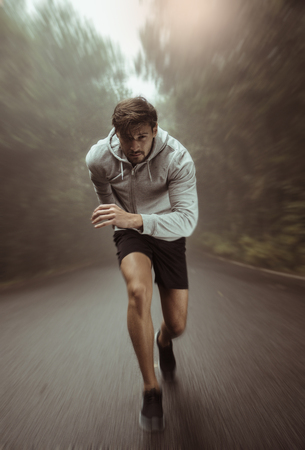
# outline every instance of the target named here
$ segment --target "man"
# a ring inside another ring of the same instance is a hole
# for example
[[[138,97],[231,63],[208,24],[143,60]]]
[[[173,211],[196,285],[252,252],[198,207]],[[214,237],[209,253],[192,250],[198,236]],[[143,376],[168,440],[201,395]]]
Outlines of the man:
[[[159,367],[164,380],[172,380],[175,374],[176,364],[172,346],[172,339],[180,335],[185,329],[187,315],[188,293],[188,285],[185,252],[185,237],[190,235],[196,226],[198,215],[195,169],[192,159],[188,152],[180,143],[158,127],[156,109],[141,96],[121,101],[116,107],[112,119],[113,128],[108,137],[100,141],[90,149],[86,159],[92,181],[101,204],[93,211],[92,222],[97,229],[112,225],[114,229],[114,240],[117,247],[120,267],[127,286],[128,298],[127,326],[138,361],[144,382],[143,404],[140,414],[140,426],[148,431],[157,431],[165,428],[162,405],[162,392],[155,374],[153,356],[154,334],[150,311],[152,296],[152,266],[155,273],[155,281],[158,285],[164,319],[155,338],[159,351]]]

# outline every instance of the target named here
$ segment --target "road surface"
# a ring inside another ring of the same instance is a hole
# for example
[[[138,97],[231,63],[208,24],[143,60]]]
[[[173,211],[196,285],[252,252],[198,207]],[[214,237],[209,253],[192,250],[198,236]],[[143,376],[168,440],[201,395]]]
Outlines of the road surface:
[[[138,424],[142,385],[139,370],[126,327],[126,300],[125,286],[114,257],[107,265],[83,269],[2,292],[0,302],[1,363],[0,368],[0,449],[18,450],[141,449],[171,450],[228,449],[262,450],[269,449],[305,450],[305,281],[262,272],[224,262],[195,251],[188,254],[190,286],[188,325],[185,334],[173,342],[177,363],[177,381],[173,384],[163,384],[163,391],[166,428],[163,433],[152,435],[142,431]],[[161,322],[161,310],[158,295],[155,288],[152,309],[153,321],[156,329]]]

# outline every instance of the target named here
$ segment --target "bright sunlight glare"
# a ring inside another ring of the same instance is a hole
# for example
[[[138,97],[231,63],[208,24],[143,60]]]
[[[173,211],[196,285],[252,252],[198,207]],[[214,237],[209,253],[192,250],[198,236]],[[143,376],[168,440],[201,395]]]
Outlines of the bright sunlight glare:
[[[139,36],[139,29],[145,24],[150,12],[150,1],[128,0],[102,0],[98,1],[94,0],[74,0],[71,4],[81,17],[85,18],[92,22],[96,30],[104,37],[108,37],[116,44],[120,47],[129,67],[130,72],[130,76],[127,82],[127,86],[131,91],[131,95],[143,95],[152,103],[157,95],[157,90],[153,81],[147,81],[136,76],[133,66],[133,60],[141,48]],[[35,12],[35,6],[40,4],[42,0],[27,0],[28,12]],[[67,0],[57,0],[58,3],[64,2]]]

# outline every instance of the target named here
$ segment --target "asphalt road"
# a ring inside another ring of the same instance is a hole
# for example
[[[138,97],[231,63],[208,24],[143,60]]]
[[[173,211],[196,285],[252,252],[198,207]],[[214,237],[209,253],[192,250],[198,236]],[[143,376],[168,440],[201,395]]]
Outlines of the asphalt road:
[[[286,449],[305,449],[305,281],[278,276],[227,263],[194,252],[188,254],[190,286],[188,326],[185,334],[174,342],[177,365],[177,380],[175,384],[163,385],[163,391],[166,428],[163,433],[150,435],[139,428],[138,418],[141,401],[141,378],[126,327],[126,313],[127,301],[124,283],[114,257],[107,266],[92,267],[2,292],[0,302],[1,357],[0,362],[0,449],[18,450],[141,449],[187,450],[208,449]],[[160,302],[155,288],[152,310],[154,325],[158,327],[161,320]]]

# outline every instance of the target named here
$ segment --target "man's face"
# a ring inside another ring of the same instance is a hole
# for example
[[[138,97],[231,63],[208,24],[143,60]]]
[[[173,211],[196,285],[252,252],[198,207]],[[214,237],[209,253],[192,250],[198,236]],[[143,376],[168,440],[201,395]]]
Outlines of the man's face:
[[[153,130],[149,124],[143,124],[137,129],[132,133],[132,138],[126,138],[121,136],[119,132],[116,132],[120,142],[122,151],[129,161],[134,165],[138,164],[144,161],[148,155],[151,149],[153,140],[157,133],[158,126],[157,123]]]

